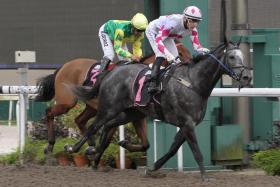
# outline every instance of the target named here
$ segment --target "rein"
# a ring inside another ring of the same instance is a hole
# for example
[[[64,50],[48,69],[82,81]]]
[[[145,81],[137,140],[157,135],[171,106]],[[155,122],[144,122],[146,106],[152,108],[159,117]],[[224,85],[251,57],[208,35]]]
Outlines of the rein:
[[[214,55],[210,53],[209,55],[208,53],[208,55],[221,65],[232,78],[238,81],[240,80],[240,77],[236,76],[238,75],[231,69],[237,68],[241,68],[239,67],[235,67],[231,68],[227,66],[220,60],[215,56]],[[245,66],[244,67],[245,69]]]

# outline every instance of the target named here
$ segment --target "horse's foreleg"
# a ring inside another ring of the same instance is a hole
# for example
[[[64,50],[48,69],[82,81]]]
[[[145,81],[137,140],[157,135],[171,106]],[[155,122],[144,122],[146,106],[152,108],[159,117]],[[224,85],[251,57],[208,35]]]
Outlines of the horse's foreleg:
[[[86,130],[86,125],[89,119],[95,116],[97,112],[98,111],[94,109],[88,105],[86,105],[86,107],[82,113],[78,115],[75,119],[75,122],[77,125],[82,134],[84,135],[84,134]],[[94,138],[89,138],[88,141],[89,146],[95,146],[95,143]]]
[[[195,159],[199,167],[201,174],[202,180],[206,179],[207,177],[206,175],[204,166],[203,161],[203,157],[198,145],[197,139],[195,133],[194,128],[187,128],[184,132],[186,139],[190,148],[191,149]]]
[[[53,151],[53,149],[55,142],[54,122],[54,117],[65,113],[70,109],[70,107],[66,105],[56,105],[51,107],[50,107],[46,109],[46,119],[48,131],[48,144],[46,148],[44,149],[44,153],[47,154]]]
[[[46,109],[46,120],[47,126],[48,144],[46,148],[44,149],[44,153],[47,154],[53,151],[53,147],[55,143],[55,139],[54,124],[54,116],[52,112],[52,108],[50,107]]]
[[[129,151],[132,152],[139,152],[137,151],[145,152],[149,147],[149,142],[147,136],[147,126],[145,118],[143,118],[139,120],[133,122],[133,125],[138,136],[141,140],[141,143],[143,144],[132,144],[129,142],[125,140],[119,142],[119,145],[123,147]]]
[[[172,156],[174,156],[182,144],[184,143],[185,139],[185,138],[182,132],[182,129],[180,129],[177,133],[174,139],[174,141],[171,146],[168,152],[161,158],[155,162],[154,167],[152,170],[153,171],[157,170],[162,167],[162,165],[168,161]]]

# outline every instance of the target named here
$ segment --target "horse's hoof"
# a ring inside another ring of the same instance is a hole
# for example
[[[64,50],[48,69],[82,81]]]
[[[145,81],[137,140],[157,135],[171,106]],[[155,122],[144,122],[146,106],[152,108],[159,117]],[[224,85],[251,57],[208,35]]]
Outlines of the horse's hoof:
[[[69,145],[67,143],[64,147],[65,152],[72,153],[73,153],[73,145]]]
[[[44,154],[47,155],[48,155],[49,151],[48,152],[48,148],[45,148],[44,150]]]
[[[94,161],[90,162],[92,164],[90,164],[92,169],[96,171],[98,170],[98,166],[95,165]]]
[[[44,154],[47,155],[51,154],[52,152],[52,148],[51,148],[48,146],[44,148]]]
[[[118,144],[120,146],[124,148],[126,148],[126,146],[128,142],[127,140],[121,140],[123,141],[119,141]]]
[[[202,177],[202,181],[205,182],[211,182],[217,180],[215,178],[211,178],[206,175],[205,175],[203,176]]]
[[[92,146],[90,146],[86,149],[85,154],[85,155],[89,156],[87,155],[92,155],[96,154],[96,149]]]
[[[162,173],[158,171],[148,170],[150,169],[146,170],[145,171],[145,175],[146,177],[157,178],[162,178],[166,177],[166,174]]]

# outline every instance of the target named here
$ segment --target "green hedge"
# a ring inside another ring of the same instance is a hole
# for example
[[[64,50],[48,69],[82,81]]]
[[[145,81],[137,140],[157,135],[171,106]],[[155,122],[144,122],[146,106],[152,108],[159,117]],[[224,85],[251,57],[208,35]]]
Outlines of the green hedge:
[[[276,148],[278,149],[271,149],[263,151],[259,151],[259,152],[254,154],[253,157],[253,164],[257,167],[263,169],[267,173],[270,175],[280,175],[280,148]]]
[[[31,138],[27,138],[26,141],[25,147],[23,152],[23,156],[24,162],[28,162],[35,163],[44,164],[47,158],[45,154],[44,153],[44,149],[47,145],[47,141],[45,140],[32,140]],[[61,153],[64,152],[64,145],[67,144],[73,144],[77,142],[77,139],[71,138],[60,138],[62,139],[57,139],[54,148],[52,155],[54,157],[56,157],[56,155]],[[0,156],[0,163],[5,164],[17,164],[17,163],[19,159],[19,149],[14,152],[6,155]],[[87,145],[84,145],[81,150],[80,152],[84,151]]]

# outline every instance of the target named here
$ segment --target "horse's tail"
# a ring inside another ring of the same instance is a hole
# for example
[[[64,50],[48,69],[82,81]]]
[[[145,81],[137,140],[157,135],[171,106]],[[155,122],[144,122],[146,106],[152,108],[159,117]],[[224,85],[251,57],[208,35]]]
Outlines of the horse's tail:
[[[79,100],[86,101],[90,100],[98,95],[98,90],[100,89],[98,89],[94,86],[95,87],[83,86],[74,86],[76,87],[72,87],[72,91],[76,96]]]
[[[55,86],[54,88],[55,79],[56,75],[60,68],[59,68],[52,74],[50,74],[44,77],[41,77],[37,82],[37,86],[39,87],[37,96],[35,97],[35,101],[42,101],[44,102],[49,101],[54,98],[55,92]]]
[[[72,91],[76,96],[79,99],[83,101],[87,101],[92,99],[98,96],[99,89],[102,81],[105,76],[109,73],[109,71],[105,71],[105,72],[99,74],[96,79],[97,79],[95,84],[93,85],[95,86],[80,86],[72,87]]]

